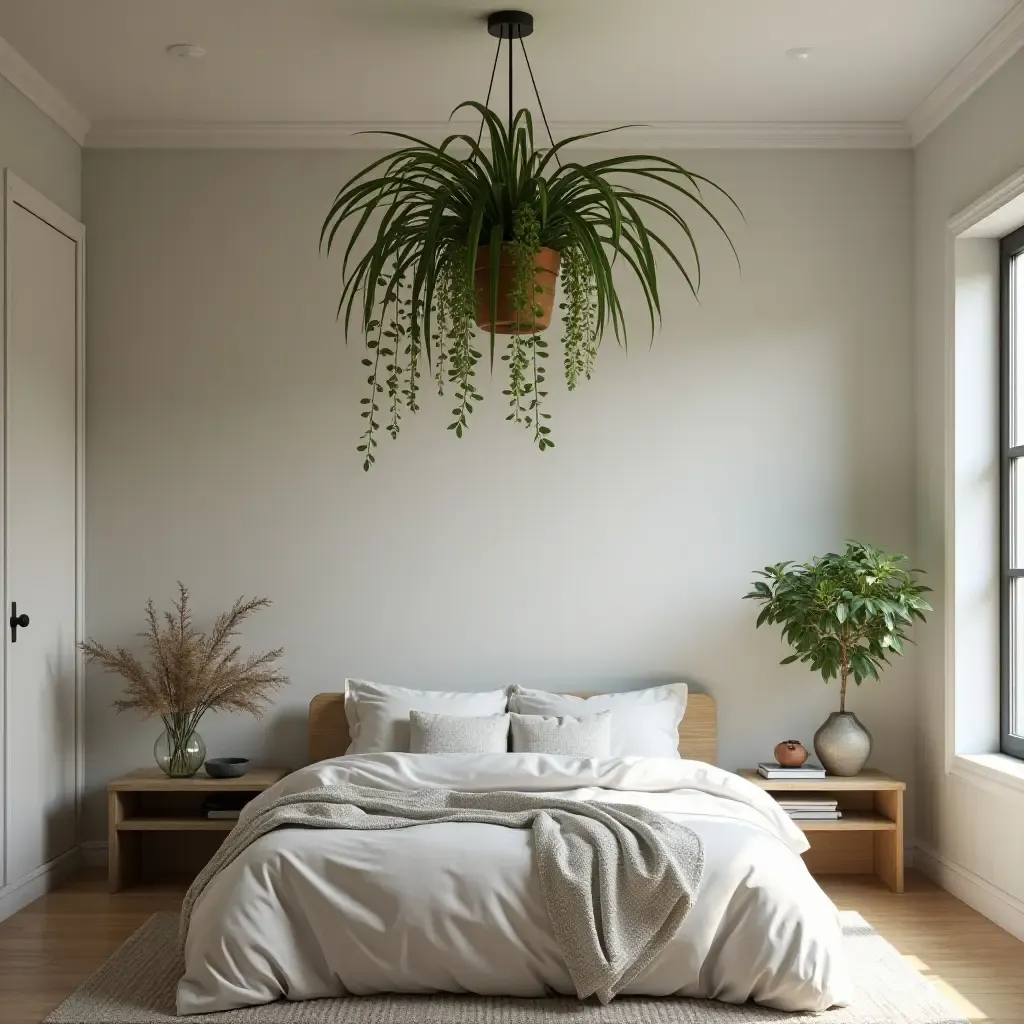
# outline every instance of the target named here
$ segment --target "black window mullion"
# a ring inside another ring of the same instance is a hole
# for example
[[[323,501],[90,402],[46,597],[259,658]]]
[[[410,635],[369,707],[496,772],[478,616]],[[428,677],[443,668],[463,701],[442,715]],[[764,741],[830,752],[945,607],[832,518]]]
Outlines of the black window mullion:
[[[1024,458],[1024,444],[1017,444],[1020,438],[1015,427],[1016,417],[1024,413],[1016,408],[1016,360],[1022,356],[1018,349],[1019,325],[1015,322],[1014,297],[1015,274],[1023,269],[1014,265],[1017,258],[1024,250],[1024,227],[1003,238],[1000,244],[1000,351],[1000,479],[1001,501],[1000,530],[1001,594],[1000,620],[1001,628],[1000,686],[1001,690],[1001,748],[1004,753],[1024,759],[1024,736],[1014,734],[1015,707],[1023,686],[1016,673],[1017,651],[1024,639],[1016,635],[1016,600],[1024,598],[1024,584],[1015,582],[1024,578],[1024,567],[1019,565],[1020,553],[1014,553],[1017,514],[1014,509],[1014,472],[1024,471],[1024,462],[1014,466],[1018,459]]]

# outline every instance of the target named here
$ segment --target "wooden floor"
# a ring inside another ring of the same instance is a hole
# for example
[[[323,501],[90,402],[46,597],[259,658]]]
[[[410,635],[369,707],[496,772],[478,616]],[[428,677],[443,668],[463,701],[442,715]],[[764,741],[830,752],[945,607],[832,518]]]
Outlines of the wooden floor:
[[[994,1024],[1024,1023],[1024,945],[918,874],[908,872],[906,894],[894,896],[872,878],[825,879],[823,885],[840,908],[857,910],[969,1019]],[[36,1024],[155,911],[179,908],[181,889],[136,889],[108,896],[103,878],[97,873],[84,876],[43,898],[0,924],[0,1023],[5,1024]]]

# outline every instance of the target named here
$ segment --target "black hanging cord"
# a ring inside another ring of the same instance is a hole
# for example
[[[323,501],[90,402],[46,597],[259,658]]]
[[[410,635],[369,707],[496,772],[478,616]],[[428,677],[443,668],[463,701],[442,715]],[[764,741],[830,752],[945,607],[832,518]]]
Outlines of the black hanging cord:
[[[486,98],[484,106],[488,108],[492,93],[497,65],[500,54],[501,44],[502,41],[499,37],[493,64]],[[481,141],[485,122],[482,116],[480,128],[478,133],[477,144],[479,147]]]
[[[507,36],[498,35],[498,41],[484,106],[489,107],[503,37],[508,39],[508,131],[511,145],[512,130],[514,119],[514,37],[519,39],[529,76],[551,147],[554,148],[555,143],[531,65],[523,36],[520,31],[509,27]],[[484,121],[482,117],[477,139],[478,146],[481,141],[484,128]],[[526,27],[526,34],[532,33],[532,19]],[[561,161],[555,152],[556,163],[561,167]],[[505,27],[503,21],[498,20],[497,25]],[[492,34],[499,34],[491,28]],[[500,18],[497,14],[491,18]]]
[[[511,31],[508,40],[508,74],[509,84],[508,107],[508,129],[511,145],[511,140],[513,117],[513,37]]]
[[[536,82],[533,74],[524,40],[520,36],[520,41],[523,53],[544,125],[548,135],[552,148],[555,144],[553,137],[546,115]],[[561,166],[560,160],[557,153],[555,153],[556,162],[560,168]]]

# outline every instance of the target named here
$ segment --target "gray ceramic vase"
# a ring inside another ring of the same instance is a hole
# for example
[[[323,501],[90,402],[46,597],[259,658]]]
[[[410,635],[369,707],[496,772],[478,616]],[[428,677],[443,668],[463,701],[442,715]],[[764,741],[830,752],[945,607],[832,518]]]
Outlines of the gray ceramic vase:
[[[872,749],[872,736],[852,712],[833,712],[815,734],[813,743],[815,751],[821,764],[829,774],[839,776],[856,776],[863,770]]]

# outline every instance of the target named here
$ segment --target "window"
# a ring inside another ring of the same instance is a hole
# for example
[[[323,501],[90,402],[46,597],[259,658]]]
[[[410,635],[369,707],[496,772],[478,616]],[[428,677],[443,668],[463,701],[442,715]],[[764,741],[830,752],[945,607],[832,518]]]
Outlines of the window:
[[[1001,300],[1001,448],[1002,454],[1001,507],[1001,550],[1002,572],[1001,608],[1001,747],[1004,753],[1024,759],[1024,232],[1022,228],[1003,238],[1000,244]]]

